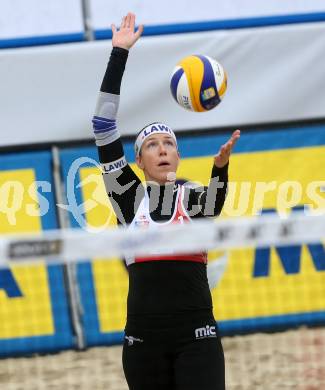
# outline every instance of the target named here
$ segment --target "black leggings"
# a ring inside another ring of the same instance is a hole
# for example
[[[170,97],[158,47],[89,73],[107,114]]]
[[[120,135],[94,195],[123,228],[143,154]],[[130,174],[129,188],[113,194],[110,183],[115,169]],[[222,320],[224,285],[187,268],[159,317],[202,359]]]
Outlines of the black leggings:
[[[182,327],[162,332],[146,332],[126,330],[126,334],[123,349],[123,367],[126,379],[130,390],[225,390],[225,371],[223,350],[215,322],[203,323],[198,325]]]

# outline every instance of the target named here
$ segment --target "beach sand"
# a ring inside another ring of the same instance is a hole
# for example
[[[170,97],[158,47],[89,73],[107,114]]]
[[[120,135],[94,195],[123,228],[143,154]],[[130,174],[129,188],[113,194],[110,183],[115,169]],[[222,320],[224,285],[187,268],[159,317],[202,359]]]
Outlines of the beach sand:
[[[325,328],[302,328],[279,333],[267,334],[260,333],[244,336],[224,337],[222,341],[225,353],[227,390],[325,390]],[[54,389],[75,390],[128,390],[123,373],[121,361],[122,346],[116,346],[91,348],[85,351],[67,351],[55,354],[25,358],[0,359],[0,390],[50,390]]]

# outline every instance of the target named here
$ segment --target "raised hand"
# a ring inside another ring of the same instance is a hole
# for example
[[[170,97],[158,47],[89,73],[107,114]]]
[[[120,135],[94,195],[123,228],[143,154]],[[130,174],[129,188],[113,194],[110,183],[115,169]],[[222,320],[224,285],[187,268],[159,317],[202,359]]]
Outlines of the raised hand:
[[[129,12],[124,18],[123,16],[119,31],[113,23],[111,27],[113,35],[112,39],[112,43],[113,47],[118,47],[123,48],[129,50],[136,42],[140,37],[144,29],[143,25],[139,25],[137,31],[135,31],[135,15]]]
[[[223,145],[221,147],[218,153],[214,158],[214,162],[217,167],[221,168],[225,166],[228,163],[230,155],[234,146],[239,138],[240,138],[240,130],[235,130],[229,140]]]

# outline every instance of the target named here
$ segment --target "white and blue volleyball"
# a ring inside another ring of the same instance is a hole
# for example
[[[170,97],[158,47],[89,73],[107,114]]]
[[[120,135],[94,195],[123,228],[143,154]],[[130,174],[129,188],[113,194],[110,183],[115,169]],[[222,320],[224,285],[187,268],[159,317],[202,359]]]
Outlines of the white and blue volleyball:
[[[196,112],[204,112],[212,109],[218,105],[224,97],[227,87],[227,76],[225,71],[221,64],[215,60],[205,55],[192,55],[182,59],[173,70],[170,85],[171,93],[178,104],[188,110]]]

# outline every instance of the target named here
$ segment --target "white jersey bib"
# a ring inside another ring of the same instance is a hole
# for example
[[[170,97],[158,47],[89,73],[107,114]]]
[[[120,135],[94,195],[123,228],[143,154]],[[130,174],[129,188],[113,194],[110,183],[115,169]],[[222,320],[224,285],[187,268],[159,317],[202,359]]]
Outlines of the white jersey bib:
[[[134,218],[129,226],[129,229],[158,227],[162,229],[167,226],[174,223],[190,223],[191,219],[183,205],[184,193],[184,186],[179,185],[178,187],[174,210],[171,219],[165,222],[156,222],[150,217],[149,198],[147,191],[145,189],[145,195],[140,204]],[[165,251],[162,253],[154,252],[149,252],[147,257],[137,257],[129,256],[125,259],[128,266],[134,263],[153,261],[162,261],[166,260],[179,261],[187,261],[198,262],[206,264],[207,262],[207,252],[176,254],[172,251],[167,252]]]

